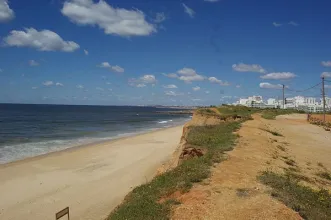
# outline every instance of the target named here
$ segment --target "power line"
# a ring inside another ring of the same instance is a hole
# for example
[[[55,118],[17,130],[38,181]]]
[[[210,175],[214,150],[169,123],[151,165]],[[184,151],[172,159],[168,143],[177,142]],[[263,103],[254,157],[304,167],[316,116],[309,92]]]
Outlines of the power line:
[[[314,88],[322,84],[323,83],[319,83],[315,85],[303,90],[295,90],[287,88],[287,90],[295,92],[304,92]]]

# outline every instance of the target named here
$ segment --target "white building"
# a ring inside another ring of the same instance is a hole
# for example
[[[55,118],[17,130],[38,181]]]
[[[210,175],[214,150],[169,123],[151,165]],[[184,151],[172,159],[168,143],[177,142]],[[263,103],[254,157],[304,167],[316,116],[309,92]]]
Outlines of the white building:
[[[312,97],[305,97],[305,102],[304,103],[309,106],[311,106],[316,105],[316,98]]]

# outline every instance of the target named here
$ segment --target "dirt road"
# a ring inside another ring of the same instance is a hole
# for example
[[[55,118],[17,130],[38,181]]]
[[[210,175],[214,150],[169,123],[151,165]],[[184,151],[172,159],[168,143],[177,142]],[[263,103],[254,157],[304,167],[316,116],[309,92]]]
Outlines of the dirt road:
[[[269,170],[280,172],[284,172],[284,168],[288,168],[289,166],[284,158],[293,158],[304,174],[316,180],[313,187],[323,186],[331,191],[331,182],[319,181],[319,177],[316,177],[316,172],[322,169],[321,164],[326,169],[331,170],[331,162],[330,158],[331,152],[331,132],[327,132],[322,128],[306,123],[306,115],[292,115],[280,116],[275,120],[266,120],[255,114],[254,120],[245,122],[242,127],[238,132],[240,136],[239,140],[235,149],[227,154],[227,159],[219,164],[215,164],[212,170],[212,176],[201,184],[196,184],[189,193],[182,195],[177,198],[182,204],[175,207],[172,214],[172,219],[181,220],[202,219],[206,220],[223,219],[284,219],[288,220],[301,218],[296,212],[288,208],[283,204],[270,196],[269,189],[258,181],[257,178],[262,171]],[[264,130],[275,131],[284,136],[276,136]]]

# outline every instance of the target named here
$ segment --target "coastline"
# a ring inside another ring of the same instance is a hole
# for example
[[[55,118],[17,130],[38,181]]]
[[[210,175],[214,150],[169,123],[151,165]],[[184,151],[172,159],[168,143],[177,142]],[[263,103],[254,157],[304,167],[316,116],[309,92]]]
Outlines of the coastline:
[[[83,219],[101,219],[107,216],[110,210],[118,205],[130,190],[154,177],[158,168],[168,161],[177,148],[182,134],[183,125],[174,127],[164,128],[137,135],[83,145],[7,163],[0,165],[0,193],[4,199],[0,204],[3,209],[0,213],[0,218],[9,219],[22,219],[30,215],[35,219],[52,219],[56,212],[67,206],[72,208],[72,218]]]
[[[80,148],[84,148],[89,147],[96,145],[103,144],[110,144],[117,141],[142,135],[147,134],[153,133],[159,131],[165,130],[171,128],[183,126],[190,120],[183,122],[174,126],[167,127],[161,128],[151,128],[147,130],[142,130],[140,131],[127,136],[115,136],[111,138],[104,140],[98,140],[91,142],[75,145],[55,151],[53,151],[45,153],[38,155],[28,157],[24,157],[24,158],[11,161],[4,163],[0,163],[0,168],[9,166],[14,165],[18,163],[23,163],[29,161],[41,159],[41,158],[58,154],[74,151]]]

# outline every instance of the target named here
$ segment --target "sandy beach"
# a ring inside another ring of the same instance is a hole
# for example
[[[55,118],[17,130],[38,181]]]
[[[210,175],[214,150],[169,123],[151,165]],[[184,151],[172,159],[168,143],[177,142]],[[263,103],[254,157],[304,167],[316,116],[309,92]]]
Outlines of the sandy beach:
[[[119,204],[127,193],[135,187],[149,180],[155,175],[156,171],[164,162],[168,161],[179,143],[182,132],[183,126],[179,126],[132,137],[80,147],[7,164],[0,165],[0,219],[13,220],[31,219],[40,220],[55,219],[55,213],[68,206],[70,207],[70,219],[91,220],[104,219],[115,206]]]

